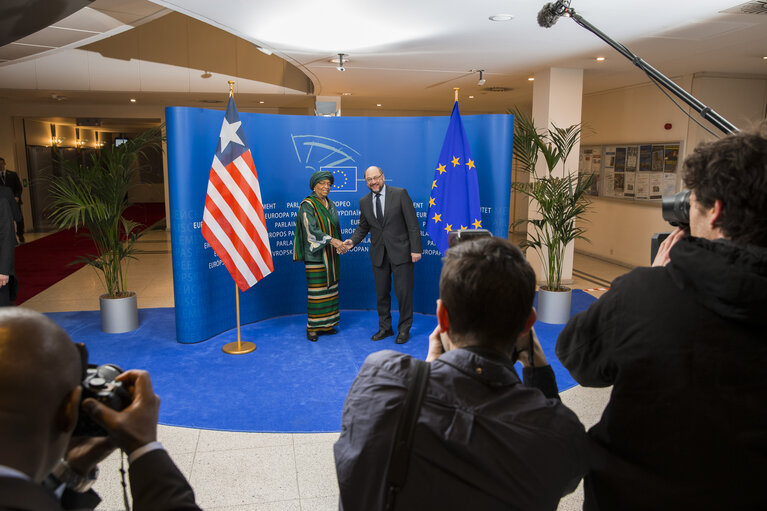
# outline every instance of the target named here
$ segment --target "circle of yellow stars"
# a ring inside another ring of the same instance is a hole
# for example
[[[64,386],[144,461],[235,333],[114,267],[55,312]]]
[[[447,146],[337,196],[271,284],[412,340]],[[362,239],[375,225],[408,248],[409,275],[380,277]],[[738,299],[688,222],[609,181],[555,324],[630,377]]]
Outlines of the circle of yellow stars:
[[[446,165],[440,163],[435,170],[439,171],[440,175],[447,172]],[[474,229],[478,229],[482,228],[481,221],[480,219],[475,218],[475,221],[471,223]],[[450,162],[455,167],[460,165],[460,158],[455,156],[454,155]],[[435,212],[432,218],[435,224],[442,221],[441,217],[442,215]],[[475,168],[475,164],[473,160],[469,159],[465,166],[469,168]],[[454,230],[452,224],[446,223],[444,230],[447,232]],[[429,202],[429,207],[435,206],[435,201],[434,197],[430,197]],[[434,180],[432,184],[432,190],[437,188],[437,180]],[[467,230],[468,226],[461,225],[459,230]]]

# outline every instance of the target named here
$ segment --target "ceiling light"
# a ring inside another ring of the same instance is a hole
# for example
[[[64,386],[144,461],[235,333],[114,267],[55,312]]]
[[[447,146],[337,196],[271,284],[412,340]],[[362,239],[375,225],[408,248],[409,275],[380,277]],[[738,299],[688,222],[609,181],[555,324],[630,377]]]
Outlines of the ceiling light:
[[[378,102],[376,106],[379,107],[381,107],[383,105],[379,103]]]
[[[209,72],[208,71],[204,71],[200,76],[204,79],[207,79],[212,77],[212,74]]]
[[[477,83],[478,86],[483,86],[486,82],[486,81],[483,77],[484,70],[478,70],[479,74],[479,79]]]
[[[338,53],[338,58],[334,58],[329,61],[337,64],[336,69],[339,71],[345,71],[344,63],[348,63],[349,59],[347,54],[342,53]]]
[[[136,103],[137,100],[135,98],[131,98],[129,101],[132,103]]]
[[[762,58],[763,60],[767,60],[767,56],[763,56]]]
[[[530,81],[534,81],[535,79],[535,78],[531,76],[532,77],[528,77],[527,80]]]
[[[467,97],[469,97],[469,99],[474,99],[474,97],[475,96],[471,95]]]
[[[606,60],[606,58],[602,56],[598,56],[600,57],[596,57],[595,60],[601,62]]]
[[[258,102],[260,103],[258,104],[262,104],[266,103],[262,100]]]
[[[345,96],[350,96],[353,94],[350,92],[343,92],[342,95]]]
[[[511,14],[497,14],[495,15],[489,16],[489,20],[499,22],[504,21],[508,21],[512,20],[514,16]]]

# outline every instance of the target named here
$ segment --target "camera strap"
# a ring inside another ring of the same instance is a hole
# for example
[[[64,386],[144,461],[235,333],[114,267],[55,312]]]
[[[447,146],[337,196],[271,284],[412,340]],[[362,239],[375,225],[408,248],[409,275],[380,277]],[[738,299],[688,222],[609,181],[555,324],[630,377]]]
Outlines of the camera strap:
[[[388,511],[393,510],[397,493],[404,487],[406,481],[415,428],[426,391],[430,370],[430,363],[417,359],[412,359],[413,363],[410,369],[408,377],[408,387],[405,402],[397,426],[392,451],[390,455],[386,480],[386,499],[384,509]]]

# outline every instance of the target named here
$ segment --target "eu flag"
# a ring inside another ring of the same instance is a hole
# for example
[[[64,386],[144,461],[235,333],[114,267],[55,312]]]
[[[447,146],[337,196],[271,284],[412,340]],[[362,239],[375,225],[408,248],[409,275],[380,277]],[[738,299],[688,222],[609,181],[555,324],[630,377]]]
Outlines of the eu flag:
[[[472,159],[469,146],[456,101],[452,112],[448,129],[443,144],[431,189],[426,229],[431,239],[444,255],[448,247],[448,235],[451,230],[482,229],[481,221],[480,200],[476,165]]]

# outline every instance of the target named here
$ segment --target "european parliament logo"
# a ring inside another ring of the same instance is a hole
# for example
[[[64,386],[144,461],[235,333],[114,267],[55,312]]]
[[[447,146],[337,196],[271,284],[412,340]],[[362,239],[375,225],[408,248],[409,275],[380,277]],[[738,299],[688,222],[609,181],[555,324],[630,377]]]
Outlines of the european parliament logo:
[[[361,155],[356,149],[338,140],[318,135],[291,135],[297,158],[307,171],[314,172],[318,170],[329,171],[334,174],[334,184],[331,191],[357,192],[357,170],[356,161]]]
[[[357,192],[357,166],[347,166],[337,167],[325,166],[320,169],[322,170],[331,172],[334,176],[334,183],[331,191],[352,192]]]

